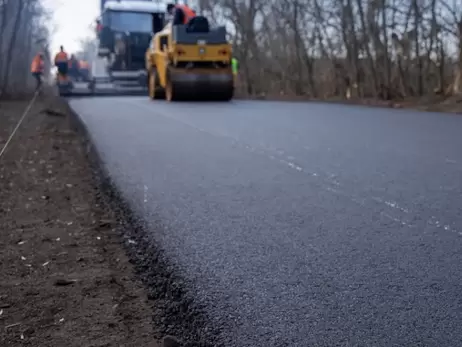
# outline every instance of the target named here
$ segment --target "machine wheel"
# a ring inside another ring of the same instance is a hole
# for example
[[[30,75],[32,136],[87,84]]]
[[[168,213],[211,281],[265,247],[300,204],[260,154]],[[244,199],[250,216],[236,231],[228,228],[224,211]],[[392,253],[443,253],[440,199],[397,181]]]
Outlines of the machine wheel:
[[[234,96],[234,90],[232,89],[230,90],[229,90],[225,93],[223,95],[221,99],[219,100],[222,101],[228,102],[232,100]]]
[[[176,100],[175,95],[174,87],[170,75],[167,76],[166,87],[166,100],[170,102],[174,101]]]
[[[92,95],[95,94],[96,85],[96,81],[93,77],[93,80],[92,78],[88,84],[88,88],[90,91],[90,92]]]
[[[211,92],[208,97],[207,95],[207,100],[219,102],[228,102],[232,100],[234,96],[234,89],[231,87],[228,88],[224,88],[218,92],[215,93]]]
[[[164,90],[159,84],[157,76],[157,72],[156,70],[152,70],[149,74],[148,89],[149,93],[149,97],[153,100],[160,99],[164,99],[165,97],[165,92]]]
[[[166,96],[166,100],[170,102],[175,101],[184,101],[188,100],[188,95],[182,87],[178,82],[175,82],[175,72],[173,68],[169,66],[168,68],[167,66],[166,86],[165,90]]]
[[[70,94],[68,90],[63,88],[59,88],[58,91],[60,96],[62,97],[66,97],[70,95]]]

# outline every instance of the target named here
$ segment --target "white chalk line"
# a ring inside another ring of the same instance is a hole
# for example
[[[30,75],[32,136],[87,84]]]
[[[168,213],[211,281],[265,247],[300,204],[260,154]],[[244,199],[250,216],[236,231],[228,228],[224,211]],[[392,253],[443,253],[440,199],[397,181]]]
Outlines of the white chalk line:
[[[144,186],[144,203],[147,203],[148,201],[148,188],[145,184]]]
[[[3,155],[6,151],[13,138],[17,132],[23,121],[28,114],[34,103],[38,95],[40,90],[39,89],[35,91],[34,95],[30,101],[27,107],[10,135],[7,140],[2,149],[0,152],[0,160],[2,159]]]

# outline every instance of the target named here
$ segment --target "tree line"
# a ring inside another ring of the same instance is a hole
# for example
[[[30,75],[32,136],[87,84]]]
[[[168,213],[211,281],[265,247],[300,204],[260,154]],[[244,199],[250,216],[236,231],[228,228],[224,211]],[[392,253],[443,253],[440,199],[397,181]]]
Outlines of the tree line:
[[[270,96],[281,95],[310,97],[315,98],[351,97],[393,99],[434,95],[449,95],[461,93],[462,49],[462,10],[459,0],[196,0],[199,10],[216,23],[226,23],[229,27],[235,55],[240,61],[239,89],[246,94]],[[0,96],[24,90],[25,85],[33,86],[29,69],[31,60],[38,50],[48,54],[49,33],[45,24],[50,19],[40,0],[0,0]]]
[[[45,24],[49,19],[49,15],[45,10],[40,0],[0,0],[0,98],[12,96],[22,93],[29,88],[34,88],[34,82],[31,76],[30,65],[34,56],[40,51],[45,54],[46,61],[50,61],[48,52],[49,38],[49,33]]]
[[[391,100],[432,95],[449,95],[461,93],[462,47],[462,9],[460,0],[198,0],[199,10],[206,15],[215,23],[227,23],[234,46],[234,53],[240,62],[240,82],[243,93],[255,95],[287,95],[317,98],[376,98]]]

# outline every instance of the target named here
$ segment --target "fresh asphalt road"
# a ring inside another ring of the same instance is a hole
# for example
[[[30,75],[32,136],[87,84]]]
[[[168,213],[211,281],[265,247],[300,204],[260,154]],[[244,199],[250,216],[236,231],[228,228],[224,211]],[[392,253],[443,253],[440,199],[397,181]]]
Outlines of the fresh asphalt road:
[[[462,118],[458,116],[327,104],[239,101],[228,103],[178,103],[154,102],[142,97],[73,99],[70,104],[85,122],[112,177],[135,209],[150,222],[162,222],[162,230],[153,230],[153,236],[192,283],[198,300],[222,331],[216,343],[228,346],[462,346]]]

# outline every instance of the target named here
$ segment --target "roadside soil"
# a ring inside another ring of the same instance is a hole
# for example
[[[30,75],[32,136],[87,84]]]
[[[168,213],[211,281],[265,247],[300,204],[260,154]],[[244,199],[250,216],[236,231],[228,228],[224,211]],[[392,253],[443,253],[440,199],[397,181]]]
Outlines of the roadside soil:
[[[152,330],[152,308],[142,284],[135,277],[133,267],[126,256],[120,236],[116,213],[99,198],[100,193],[86,154],[84,143],[72,126],[66,105],[57,98],[50,96],[38,101],[33,107],[0,161],[0,346],[68,347],[105,346],[120,346],[153,347],[158,345],[154,340]],[[0,149],[2,147],[27,105],[26,101],[0,102]]]
[[[454,96],[446,98],[439,96],[433,96],[435,97],[415,98],[408,98],[401,100],[391,100],[389,101],[373,99],[353,99],[349,100],[343,99],[329,99],[325,101],[327,102],[340,103],[354,105],[360,105],[386,108],[405,109],[414,109],[420,111],[437,112],[457,114],[462,114],[462,96]]]
[[[374,107],[404,109],[414,109],[419,111],[438,112],[457,114],[462,114],[462,95],[458,96],[443,97],[441,96],[430,96],[419,98],[408,98],[401,100],[389,100],[391,101],[368,98],[353,98],[349,100],[340,97],[336,98],[318,99],[305,96],[281,95],[272,94],[266,95],[254,95],[250,96],[244,93],[238,91],[236,94],[236,99],[249,99],[275,101],[292,101],[309,102],[334,103],[352,105],[357,105]]]

